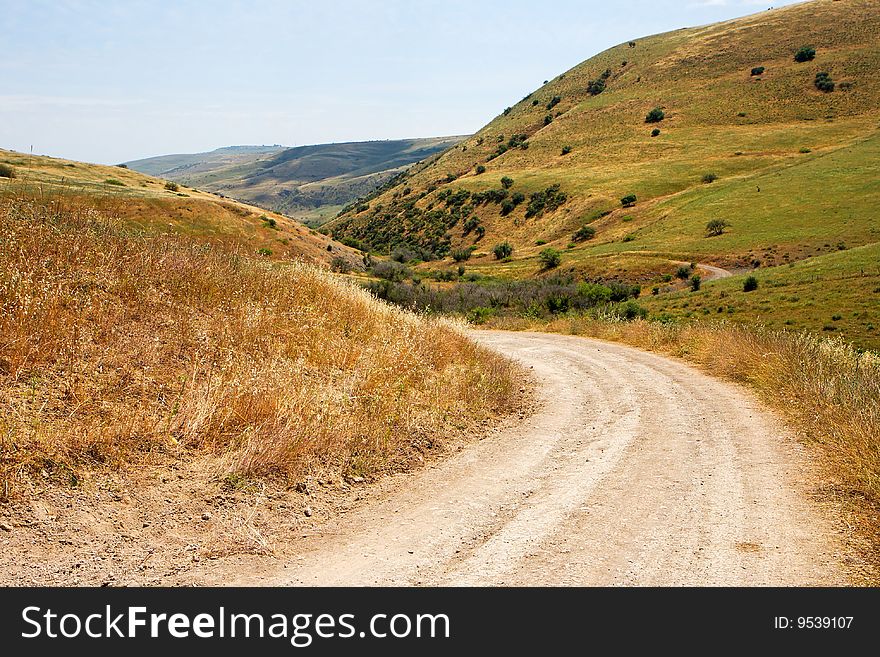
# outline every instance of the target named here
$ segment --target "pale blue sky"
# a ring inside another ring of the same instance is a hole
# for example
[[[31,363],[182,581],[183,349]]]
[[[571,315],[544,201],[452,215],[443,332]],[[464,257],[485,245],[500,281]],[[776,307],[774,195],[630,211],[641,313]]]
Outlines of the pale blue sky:
[[[0,147],[88,161],[110,163],[166,153],[201,151],[232,144],[274,144],[297,145],[341,141],[469,134],[543,82],[612,45],[641,36],[748,14],[795,0],[689,0],[575,1],[384,0],[371,2],[352,0],[201,0],[108,2],[104,0],[0,0]]]

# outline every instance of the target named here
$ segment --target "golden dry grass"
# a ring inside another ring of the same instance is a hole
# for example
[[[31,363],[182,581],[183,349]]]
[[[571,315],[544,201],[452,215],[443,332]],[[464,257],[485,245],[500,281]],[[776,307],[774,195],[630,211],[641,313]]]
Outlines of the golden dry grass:
[[[306,263],[275,264],[251,257],[235,246],[203,243],[183,236],[134,233],[118,220],[83,206],[5,197],[0,204],[0,491],[6,496],[19,480],[37,472],[74,481],[91,466],[139,463],[152,455],[216,454],[223,475],[238,478],[273,475],[295,478],[312,469],[366,475],[403,462],[446,436],[511,408],[518,390],[517,372],[508,361],[472,343],[450,322],[421,318],[378,302],[362,290]]]
[[[493,321],[490,327],[517,330],[542,330],[622,342],[644,349],[671,355],[696,363],[712,374],[747,384],[812,442],[820,446],[832,473],[840,480],[840,489],[855,506],[859,522],[875,549],[880,548],[880,357],[874,352],[860,352],[841,339],[722,323],[677,325],[641,321],[629,322],[566,316],[544,324],[517,318],[500,318]]]

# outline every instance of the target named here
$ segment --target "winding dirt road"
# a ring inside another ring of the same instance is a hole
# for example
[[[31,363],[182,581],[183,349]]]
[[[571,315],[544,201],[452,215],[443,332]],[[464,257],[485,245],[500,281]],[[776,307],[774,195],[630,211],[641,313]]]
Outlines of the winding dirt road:
[[[685,364],[631,348],[577,337],[530,333],[476,332],[474,338],[532,367],[539,384],[540,411],[523,421],[514,422],[438,464],[406,478],[403,483],[303,541],[301,557],[264,583],[279,585],[846,585],[848,581],[834,527],[806,496],[808,462],[800,447],[744,389],[701,373]]]

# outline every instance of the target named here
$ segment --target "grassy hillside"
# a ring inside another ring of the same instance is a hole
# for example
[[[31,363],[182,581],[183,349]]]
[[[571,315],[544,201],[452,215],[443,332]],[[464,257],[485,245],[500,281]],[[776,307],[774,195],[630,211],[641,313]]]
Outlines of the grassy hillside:
[[[163,459],[203,458],[232,484],[259,476],[297,477],[306,472],[365,476],[416,458],[420,452],[509,408],[519,387],[516,370],[505,359],[475,345],[448,322],[421,318],[381,303],[332,274],[303,263],[275,263],[250,253],[240,242],[211,245],[189,236],[131,231],[129,219],[45,199],[0,198],[0,501],[33,475],[75,487],[92,468],[132,466]]]
[[[174,154],[154,157],[137,160],[125,163],[131,168],[148,175],[176,180],[185,175],[192,175],[228,166],[251,163],[283,150],[284,146],[277,145],[269,146],[245,145],[219,148],[208,152],[189,154]]]
[[[354,238],[383,253],[403,246],[445,261],[421,266],[454,268],[450,253],[470,249],[467,271],[494,278],[515,279],[548,275],[538,255],[549,246],[562,254],[558,269],[580,280],[624,281],[641,285],[653,316],[694,316],[723,307],[736,319],[820,330],[827,325],[864,346],[880,347],[873,325],[879,325],[876,261],[869,256],[880,237],[876,208],[880,206],[878,109],[880,53],[880,4],[866,0],[817,0],[722,23],[642,38],[616,46],[564,73],[504,111],[479,132],[434,161],[414,168],[397,184],[361,202],[329,225],[337,238]],[[718,265],[736,274],[733,278],[705,283],[698,292],[686,292],[668,280],[682,261]],[[495,260],[492,247],[506,241],[514,249],[509,259]],[[756,292],[743,293],[744,278],[754,269],[761,284]],[[834,91],[820,90],[816,75],[826,71],[835,83]],[[794,56],[803,45],[815,48],[815,57],[799,63]],[[708,236],[707,224],[714,219],[725,224],[721,235]],[[663,112],[662,121],[646,122],[655,107]],[[780,301],[779,295],[786,286],[797,301]]]
[[[254,151],[245,153],[223,149],[211,153],[185,156],[174,155],[129,162],[130,168],[148,173],[162,168],[162,176],[267,208],[291,217],[317,224],[337,214],[341,208],[361,196],[368,194],[408,166],[437,154],[461,141],[462,137],[435,138],[329,144],[270,150]]]
[[[288,218],[259,208],[184,186],[168,185],[169,181],[150,177],[126,168],[89,164],[50,157],[32,156],[0,149],[0,174],[5,166],[10,177],[0,176],[0,199],[30,197],[45,202],[52,201],[64,207],[89,209],[121,219],[130,227],[144,229],[152,233],[173,233],[242,247],[247,252],[272,259],[302,258],[311,262],[329,264],[336,257],[341,257],[356,265],[361,257],[353,250],[329,239]]]

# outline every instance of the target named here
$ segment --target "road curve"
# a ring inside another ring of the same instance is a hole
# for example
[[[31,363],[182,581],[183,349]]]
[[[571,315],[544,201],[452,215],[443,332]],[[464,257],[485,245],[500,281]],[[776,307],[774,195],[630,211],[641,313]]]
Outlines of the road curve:
[[[473,338],[532,367],[539,385],[540,410],[525,420],[515,421],[432,467],[406,477],[401,484],[327,526],[321,535],[303,539],[301,556],[263,584],[286,585],[844,585],[849,583],[833,525],[804,493],[809,465],[798,443],[742,388],[706,375],[682,363],[624,346],[576,337],[547,334],[480,331]]]

